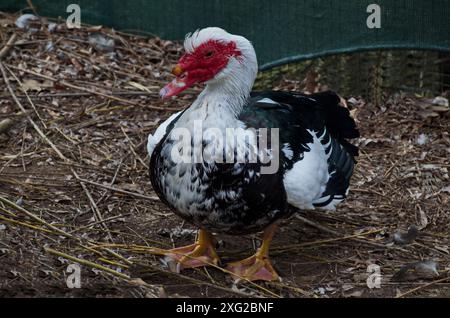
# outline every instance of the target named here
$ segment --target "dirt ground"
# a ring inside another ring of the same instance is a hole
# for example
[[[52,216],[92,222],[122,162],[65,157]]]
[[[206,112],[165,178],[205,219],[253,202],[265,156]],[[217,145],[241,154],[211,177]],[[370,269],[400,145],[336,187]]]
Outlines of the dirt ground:
[[[44,19],[30,23],[25,30],[13,25],[17,17],[0,13],[0,59],[2,72],[0,79],[0,297],[244,297],[450,297],[450,184],[449,180],[450,130],[448,101],[398,93],[385,97],[382,105],[374,105],[357,96],[345,96],[348,106],[358,123],[362,137],[355,142],[361,149],[348,200],[334,212],[304,211],[281,223],[271,249],[272,262],[283,280],[275,283],[244,283],[236,286],[220,268],[205,268],[173,273],[160,261],[156,248],[168,248],[193,243],[196,230],[174,215],[155,195],[149,182],[146,138],[171,113],[190,105],[200,87],[166,103],[157,98],[160,87],[170,79],[169,71],[181,51],[180,46],[169,41],[128,35],[99,27],[84,27],[78,30],[67,30],[63,24],[52,24]],[[223,264],[250,256],[259,243],[259,235],[234,237],[218,235],[218,248]],[[70,264],[81,264],[80,288],[69,288],[67,282],[71,275],[67,270]],[[379,288],[368,288],[368,281],[377,284],[372,268],[378,268],[382,279]],[[278,87],[293,88],[292,79]]]

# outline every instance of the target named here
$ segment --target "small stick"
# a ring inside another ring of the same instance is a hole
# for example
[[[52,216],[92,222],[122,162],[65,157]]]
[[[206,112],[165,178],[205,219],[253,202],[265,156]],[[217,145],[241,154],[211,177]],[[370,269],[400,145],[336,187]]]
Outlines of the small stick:
[[[107,226],[106,225],[98,207],[93,198],[90,192],[87,188],[84,182],[80,181],[80,184],[86,195],[91,205],[91,207],[97,220],[105,230],[107,232],[108,238],[112,241],[113,241],[112,236]],[[80,180],[80,178],[76,171],[75,171],[73,167],[70,167],[70,170],[77,180]]]
[[[17,98],[11,86],[5,70],[4,66],[2,62],[0,62],[0,70],[3,76],[6,85],[12,97],[17,105],[23,113],[24,113],[28,120],[41,137],[41,138],[45,140],[58,155],[58,156],[64,160],[68,160],[67,159],[58,149],[46,136],[40,129],[30,116]]]
[[[27,0],[27,3],[30,9],[33,11],[34,15],[38,16],[39,18],[39,16],[37,12],[36,8],[33,4],[31,0]]]
[[[32,99],[46,98],[55,97],[76,97],[89,96],[93,95],[93,93],[83,92],[68,92],[66,93],[47,93],[28,96]],[[110,95],[117,96],[151,96],[155,97],[159,94],[157,94],[153,92],[135,91],[121,91],[117,92],[111,92]],[[26,96],[22,95],[17,95],[18,98],[26,98]],[[5,97],[2,95],[0,95],[0,97]]]
[[[399,295],[398,295],[394,298],[401,298],[407,295],[417,291],[424,288],[428,287],[437,283],[443,282],[450,279],[450,276],[448,276],[441,279],[435,280],[426,284],[419,286]]]
[[[10,65],[8,67],[21,71],[52,81],[62,85],[68,87],[85,92],[100,96],[126,104],[129,104],[135,106],[139,106],[139,104],[133,101],[124,99],[118,97],[103,93],[95,91],[69,83],[64,80],[60,80],[53,77],[41,74],[28,70]],[[161,107],[153,106],[146,105],[147,108],[158,110],[167,110]]]
[[[124,215],[120,214],[120,215],[113,216],[105,219],[103,221],[99,221],[93,222],[81,227],[75,229],[70,232],[70,233],[74,233],[99,224],[103,222],[107,222],[112,221],[116,219],[121,218],[127,215],[131,215],[130,214],[126,214]]]
[[[357,234],[334,238],[315,241],[296,244],[290,244],[277,248],[273,248],[273,250],[282,251],[283,251],[300,248],[301,247],[310,246],[338,241],[350,239],[367,235],[380,232],[382,230],[372,230],[366,232]]]
[[[44,220],[39,217],[28,211],[22,207],[7,199],[0,196],[0,201],[7,205],[8,205],[21,212],[25,214],[36,221],[46,226],[56,232],[66,237],[74,238],[76,239],[74,236],[52,225],[48,223]]]
[[[130,277],[124,274],[118,272],[110,268],[101,265],[96,263],[81,259],[59,251],[53,249],[48,247],[44,247],[44,250],[49,253],[58,256],[65,258],[78,263],[82,265],[84,265],[98,269],[104,271],[121,278],[126,280],[130,280]]]
[[[30,114],[26,114],[28,120],[32,125],[33,127],[45,142],[50,145],[52,149],[56,152],[60,159],[66,162],[70,162],[70,160],[65,156],[60,151],[46,136],[29,115]],[[5,70],[4,66],[2,62],[0,62],[0,70],[4,78],[4,80],[10,93],[17,105],[21,110],[22,112],[26,113],[26,110],[17,98],[11,86]],[[85,184],[81,181],[80,184],[87,196],[90,202],[95,215],[98,221],[103,221],[102,216],[97,206]],[[81,179],[75,170],[71,165],[70,169],[72,173],[76,179]],[[107,227],[103,222],[102,224],[103,228],[107,231],[109,239],[112,239],[111,233]]]
[[[410,252],[402,248],[395,246],[388,246],[378,243],[367,240],[363,240],[356,237],[350,237],[336,231],[330,229],[314,222],[303,217],[299,215],[295,215],[295,217],[305,223],[322,231],[333,235],[339,237],[345,237],[349,238],[354,241],[361,243],[368,244],[376,247],[385,249],[388,248],[393,248],[400,251],[408,253]]]
[[[195,284],[207,286],[217,289],[247,297],[249,297],[249,294],[244,293],[240,291],[225,287],[217,284],[213,284],[205,281],[192,278],[188,276],[167,270],[162,269],[149,264],[143,264],[135,262],[134,264],[143,267],[147,267],[153,271],[157,271],[165,274],[171,276],[191,282]],[[276,298],[280,298],[280,296],[261,286],[249,281],[253,285],[255,285],[264,291],[265,291],[270,295]],[[219,270],[223,270],[221,267]]]
[[[0,61],[3,57],[7,56],[6,55],[9,51],[14,45],[14,43],[17,37],[17,35],[18,34],[14,33],[7,42],[5,46],[0,50]]]
[[[129,138],[128,134],[127,134],[121,124],[120,127],[120,128],[122,132],[127,140],[129,144],[131,152],[134,154],[135,158],[137,158],[140,163],[141,163],[144,168],[147,168],[147,166],[145,162],[142,159],[136,152],[135,149],[134,151],[135,146],[131,139]]]
[[[115,182],[121,167],[123,162],[123,158],[121,158],[121,159],[116,170],[114,175],[109,185],[112,186]],[[104,192],[100,198],[99,200],[98,198],[97,204],[101,202],[106,196],[108,192],[109,191],[104,191]]]
[[[22,225],[23,226],[36,230],[52,234],[53,232],[49,230],[24,222],[18,221],[13,219],[7,218],[1,215],[0,216],[0,220],[14,224]]]
[[[267,293],[274,297],[278,298],[281,297],[268,289],[251,281],[246,278],[233,273],[226,269],[211,263],[205,262],[210,266],[215,268],[225,273],[234,275],[241,279],[241,281],[246,282],[258,289],[262,290]],[[141,248],[147,252],[154,255],[165,256],[167,255],[167,250],[155,247],[142,246]],[[123,245],[117,244],[113,245],[109,244],[100,244],[102,245],[92,246],[90,247],[94,249],[98,248],[102,248],[112,246],[118,247]],[[188,255],[185,255],[181,253],[173,252],[173,253],[185,256],[192,259],[196,259],[196,257]],[[165,272],[167,271],[162,271]]]
[[[148,196],[137,193],[124,190],[120,189],[110,186],[102,184],[92,181],[78,177],[79,178],[75,177],[81,182],[82,182],[97,186],[103,188],[110,190],[115,192],[124,194],[151,201],[155,201],[159,200],[159,198],[154,196]]]
[[[325,227],[312,221],[305,218],[297,214],[296,213],[295,217],[303,222],[324,232],[337,236],[342,236],[342,234],[340,233]]]
[[[27,92],[24,88],[22,83],[16,75],[7,67],[6,68],[14,78],[20,86],[26,97],[28,101],[32,107],[38,118],[45,129],[47,129],[47,127],[45,123],[37,110],[34,104],[30,98]]]

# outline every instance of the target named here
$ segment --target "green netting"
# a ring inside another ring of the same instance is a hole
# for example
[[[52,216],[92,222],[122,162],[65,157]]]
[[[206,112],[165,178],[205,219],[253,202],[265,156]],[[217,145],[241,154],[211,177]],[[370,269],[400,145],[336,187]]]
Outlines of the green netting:
[[[182,39],[186,33],[207,26],[220,26],[232,33],[240,34],[252,40],[257,51],[261,69],[297,60],[306,59],[336,53],[390,48],[425,49],[450,52],[450,0],[434,0],[430,1],[418,0],[286,0],[282,1],[264,0],[198,0],[194,1],[178,0],[165,1],[149,0],[99,0],[95,1],[78,0],[81,10],[82,23],[100,24],[122,30],[151,33],[167,39]],[[67,17],[66,8],[74,0],[32,0],[38,12],[44,16]],[[369,29],[366,24],[367,15],[366,8],[370,3],[377,3],[381,8],[381,29]],[[1,0],[0,11],[16,11],[27,7],[26,0]]]

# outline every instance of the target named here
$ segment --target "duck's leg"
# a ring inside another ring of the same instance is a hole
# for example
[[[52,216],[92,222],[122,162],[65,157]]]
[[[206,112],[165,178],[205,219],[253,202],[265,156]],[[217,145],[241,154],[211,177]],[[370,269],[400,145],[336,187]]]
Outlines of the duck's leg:
[[[176,248],[169,250],[165,253],[166,257],[176,262],[177,263],[176,270],[178,272],[183,269],[188,268],[200,267],[201,266],[218,265],[220,261],[215,249],[215,240],[214,236],[210,233],[202,229],[200,229],[198,233],[197,241],[193,244],[187,246]]]
[[[253,256],[237,262],[229,263],[227,267],[228,270],[233,273],[233,277],[236,283],[244,279],[252,281],[260,280],[271,281],[275,281],[280,279],[278,275],[272,266],[269,260],[269,247],[277,227],[274,223],[264,230],[262,245]]]

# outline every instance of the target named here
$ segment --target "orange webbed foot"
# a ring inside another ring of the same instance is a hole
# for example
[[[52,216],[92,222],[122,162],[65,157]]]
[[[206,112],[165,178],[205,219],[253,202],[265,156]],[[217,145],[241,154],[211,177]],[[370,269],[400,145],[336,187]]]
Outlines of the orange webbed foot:
[[[213,235],[203,230],[200,230],[196,243],[186,246],[167,250],[164,254],[165,256],[164,261],[169,267],[169,269],[178,273],[183,269],[200,267],[205,266],[216,266],[220,263],[220,259],[217,254],[215,248],[215,241]]]
[[[236,283],[246,280],[253,281],[263,280],[264,281],[276,281],[280,280],[280,278],[276,271],[275,271],[268,258],[257,254],[240,261],[229,263],[227,266],[227,270],[231,272]]]

